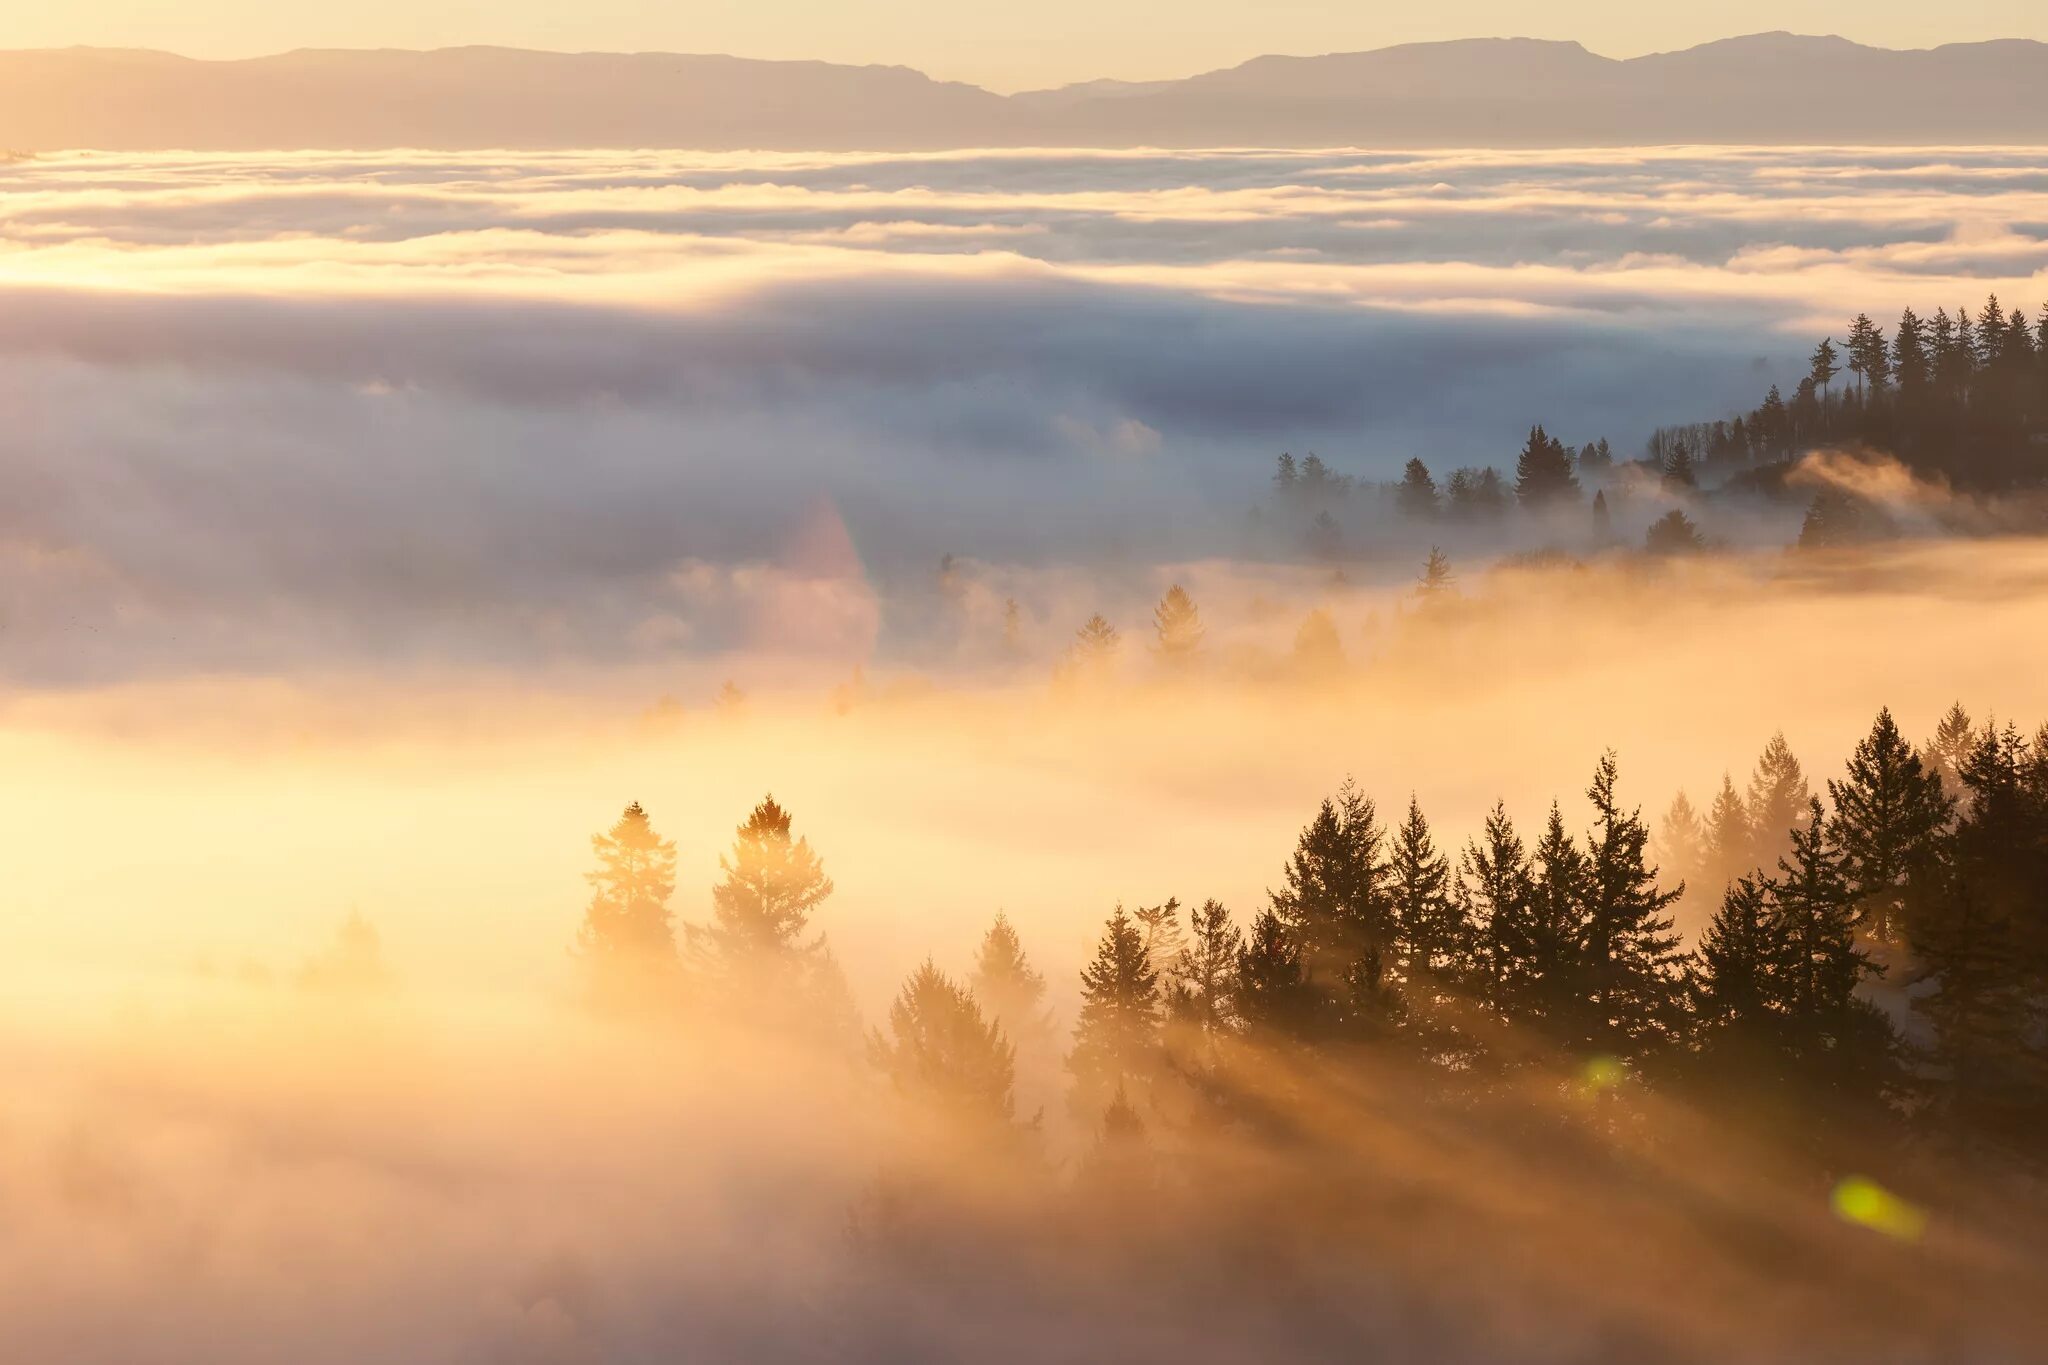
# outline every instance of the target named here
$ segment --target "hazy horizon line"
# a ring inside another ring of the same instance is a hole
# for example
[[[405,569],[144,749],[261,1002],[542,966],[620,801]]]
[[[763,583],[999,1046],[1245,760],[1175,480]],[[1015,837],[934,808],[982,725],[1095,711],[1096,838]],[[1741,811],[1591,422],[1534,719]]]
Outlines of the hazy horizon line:
[[[1776,29],[1734,33],[1680,46],[1618,53],[1597,50],[1581,39],[1540,37],[1518,34],[1486,34],[1308,51],[1254,50],[1231,64],[1201,66],[1175,75],[1130,77],[1104,74],[1055,84],[1012,86],[938,75],[916,64],[883,60],[860,62],[817,57],[763,56],[728,50],[686,50],[678,48],[557,47],[484,41],[418,46],[392,44],[368,46],[305,45],[233,55],[201,55],[159,46],[88,43],[34,46],[0,46],[0,55],[76,52],[117,53],[162,57],[206,65],[250,64],[303,55],[431,55],[483,51],[568,57],[717,59],[768,65],[833,67],[854,70],[896,70],[912,72],[937,84],[967,87],[1006,98],[1104,85],[1164,85],[1237,69],[1255,62],[1274,59],[1307,61],[1367,55],[1398,50],[1521,43],[1551,47],[1575,47],[1593,57],[1618,64],[1762,39],[1788,39],[1813,43],[1837,43],[1869,51],[1906,54],[2020,43],[2048,47],[2048,40],[2017,35],[1948,41],[1927,46],[1893,47],[1848,37],[1838,32],[1808,33]]]

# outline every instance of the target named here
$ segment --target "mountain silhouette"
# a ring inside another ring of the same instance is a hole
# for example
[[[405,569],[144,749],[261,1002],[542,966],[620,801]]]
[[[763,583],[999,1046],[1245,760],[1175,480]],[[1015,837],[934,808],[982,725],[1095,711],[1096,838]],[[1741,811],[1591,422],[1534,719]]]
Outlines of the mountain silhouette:
[[[1007,97],[903,68],[676,54],[556,53],[489,47],[432,50],[306,50],[247,60],[205,61],[148,51],[94,48],[0,51],[0,145],[24,152],[84,147],[124,150],[653,147],[780,150],[925,149],[1037,145],[1537,146],[1666,143],[2037,143],[2048,138],[2048,43],[2013,39],[1898,52],[1837,39],[1772,32],[1623,60],[1596,55],[1577,43],[1510,38],[1424,43],[1313,57],[1267,56],[1177,81],[1095,81]]]

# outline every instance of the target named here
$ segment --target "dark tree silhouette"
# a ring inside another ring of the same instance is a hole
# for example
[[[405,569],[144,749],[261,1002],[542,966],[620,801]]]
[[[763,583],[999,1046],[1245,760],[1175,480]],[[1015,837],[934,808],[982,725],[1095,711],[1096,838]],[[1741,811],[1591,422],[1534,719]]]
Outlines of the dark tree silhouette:
[[[1073,1079],[1072,1100],[1077,1113],[1098,1113],[1112,1092],[1129,1081],[1144,1081],[1150,1078],[1159,1056],[1162,1015],[1160,976],[1148,960],[1140,928],[1120,906],[1111,914],[1094,958],[1081,971],[1081,1002],[1068,1069]]]
[[[1405,464],[1403,476],[1397,490],[1397,504],[1402,513],[1412,518],[1427,519],[1436,517],[1442,508],[1438,488],[1427,467],[1420,458],[1412,458]]]
[[[1697,529],[1681,510],[1674,508],[1668,511],[1648,528],[1645,538],[1646,553],[1657,556],[1674,556],[1698,553],[1706,547]]]
[[[1617,764],[1611,752],[1602,756],[1586,794],[1596,811],[1585,860],[1585,971],[1591,1009],[1591,1042],[1597,1050],[1625,1059],[1641,1057],[1676,1041],[1680,1030],[1676,998],[1682,954],[1668,909],[1684,889],[1663,890],[1657,884],[1657,870],[1645,862],[1648,833],[1638,811],[1621,809],[1616,798]]]
[[[1525,509],[1537,510],[1556,505],[1576,502],[1581,492],[1568,452],[1561,442],[1550,436],[1540,425],[1533,427],[1517,461],[1515,491],[1517,499]]]
[[[1912,747],[1903,739],[1888,708],[1881,710],[1872,728],[1850,758],[1846,781],[1827,783],[1835,812],[1832,835],[1843,853],[1843,870],[1863,929],[1879,941],[1894,942],[1899,936],[1904,897],[1911,875],[1937,855],[1939,837],[1952,815],[1938,776],[1926,769]]]

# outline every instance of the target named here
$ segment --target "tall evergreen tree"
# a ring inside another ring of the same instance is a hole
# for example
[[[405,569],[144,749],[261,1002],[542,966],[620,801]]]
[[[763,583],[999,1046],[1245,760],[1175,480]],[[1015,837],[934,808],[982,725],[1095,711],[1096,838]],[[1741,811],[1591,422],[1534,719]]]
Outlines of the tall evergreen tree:
[[[1377,1022],[1376,990],[1383,985],[1395,936],[1387,885],[1388,871],[1383,849],[1384,835],[1372,802],[1347,780],[1334,799],[1326,799],[1301,834],[1285,871],[1283,889],[1269,893],[1272,909],[1297,943],[1305,976],[1326,1007],[1331,1023],[1341,1029],[1352,1023],[1367,1029]]]
[[[1078,630],[1069,651],[1069,662],[1083,674],[1095,678],[1105,677],[1114,669],[1121,647],[1121,635],[1101,613],[1092,615]]]
[[[1818,344],[1810,360],[1808,377],[1816,388],[1821,390],[1824,421],[1826,416],[1826,405],[1832,379],[1840,371],[1836,361],[1836,353],[1831,338],[1823,338]]]
[[[731,1004],[752,1018],[806,1023],[827,1023],[825,1016],[846,1012],[845,985],[821,935],[811,934],[811,916],[835,888],[806,839],[792,835],[792,815],[770,796],[757,805],[738,828],[732,853],[720,857],[722,878],[712,891],[712,917],[707,924],[689,926],[689,943],[698,962],[726,994]]]
[[[1190,1025],[1208,1040],[1232,1030],[1238,1019],[1234,987],[1243,937],[1224,906],[1211,898],[1190,912],[1187,941],[1177,955],[1170,978],[1169,1009],[1176,1023]]]
[[[1792,851],[1781,861],[1774,893],[1776,928],[1786,954],[1782,988],[1787,1056],[1806,1085],[1841,1098],[1876,1099],[1888,1081],[1896,1042],[1889,1021],[1873,1006],[1854,994],[1861,981],[1881,971],[1854,942],[1856,911],[1852,891],[1820,800],[1811,798],[1807,818],[1791,834]]]
[[[1577,500],[1581,490],[1573,470],[1570,456],[1561,442],[1550,436],[1540,425],[1533,427],[1517,461],[1515,488],[1516,498],[1525,509],[1536,510]]]
[[[1250,932],[1238,952],[1232,994],[1235,1009],[1249,1037],[1260,1041],[1303,1040],[1317,1030],[1320,1013],[1318,998],[1305,973],[1301,950],[1295,936],[1271,907],[1254,918]]]
[[[1498,805],[1488,823],[1487,841],[1499,891],[1486,925],[1485,942],[1494,980],[1493,999],[1506,1021],[1554,1045],[1581,1048],[1591,1027],[1585,1005],[1588,869],[1585,856],[1566,831],[1560,809],[1553,801],[1545,829],[1528,865],[1514,873],[1509,849],[1520,850]]]
[[[1149,1079],[1158,1059],[1161,1037],[1162,1009],[1160,976],[1148,960],[1140,928],[1119,905],[1108,919],[1095,956],[1081,971],[1081,1002],[1068,1069],[1073,1079],[1072,1099],[1077,1113],[1098,1113],[1118,1086]]]
[[[1621,1058],[1639,1058],[1674,1040],[1678,1033],[1679,939],[1667,910],[1682,895],[1683,885],[1667,892],[1657,885],[1657,870],[1646,863],[1648,832],[1637,810],[1622,810],[1616,798],[1617,765],[1611,752],[1602,756],[1586,793],[1595,810],[1595,825],[1588,837],[1585,864],[1585,965],[1594,1047]]]
[[[1718,894],[1737,878],[1757,868],[1754,858],[1756,839],[1747,805],[1735,788],[1730,775],[1724,772],[1723,783],[1710,809],[1705,828],[1705,884],[1710,893]]]
[[[1417,519],[1431,519],[1437,516],[1441,508],[1439,493],[1436,484],[1424,462],[1418,458],[1412,458],[1405,464],[1403,476],[1397,490],[1397,505],[1404,515]]]
[[[1772,736],[1759,758],[1748,787],[1747,806],[1755,841],[1751,866],[1769,868],[1790,850],[1790,830],[1806,811],[1812,795],[1800,764],[1781,731]]]
[[[1162,904],[1137,908],[1130,914],[1139,931],[1147,960],[1163,983],[1170,980],[1171,971],[1186,940],[1179,918],[1180,905],[1176,898],[1170,898]]]
[[[609,831],[591,836],[591,844],[598,866],[585,877],[592,890],[576,944],[590,976],[587,985],[598,1003],[622,1006],[646,1002],[629,997],[670,984],[678,961],[670,902],[675,886],[676,844],[660,837],[638,801],[629,804]]]
[[[1004,913],[998,912],[980,945],[969,986],[976,999],[985,1007],[992,1022],[1000,1025],[1013,1042],[1022,1047],[1041,1045],[1051,1037],[1052,1020],[1043,1003],[1047,988],[1045,977],[1031,965],[1017,931]]]
[[[1924,768],[1918,755],[1902,737],[1887,707],[1880,711],[1869,735],[1860,741],[1849,762],[1847,779],[1827,783],[1835,814],[1831,835],[1842,851],[1844,872],[1863,929],[1880,941],[1893,942],[1899,936],[1903,898],[1913,870],[1938,854],[1938,841],[1951,813],[1938,776]]]
[[[1656,852],[1661,868],[1674,879],[1696,886],[1704,882],[1707,862],[1706,828],[1686,793],[1681,789],[1675,796],[1660,821],[1655,843]]]
[[[1926,745],[1926,766],[1939,780],[1951,803],[1959,805],[1965,801],[1967,794],[1960,776],[1962,764],[1975,742],[1975,728],[1970,716],[1957,700],[1939,721],[1935,734]]]
[[[1720,907],[1702,937],[1688,987],[1701,1052],[1731,1075],[1764,1073],[1775,1079],[1783,1035],[1782,984],[1789,957],[1778,925],[1770,881],[1744,874],[1727,887]]]
[[[1014,1050],[995,1021],[985,1017],[972,992],[953,982],[928,959],[908,979],[889,1009],[889,1034],[876,1030],[869,1040],[870,1056],[901,1094],[953,1120],[1006,1126],[1014,1121]]]

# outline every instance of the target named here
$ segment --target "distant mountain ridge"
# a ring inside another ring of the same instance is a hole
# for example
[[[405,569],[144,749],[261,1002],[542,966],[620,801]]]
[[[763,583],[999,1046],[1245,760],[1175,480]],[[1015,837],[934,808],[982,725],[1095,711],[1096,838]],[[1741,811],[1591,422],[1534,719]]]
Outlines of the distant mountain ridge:
[[[1177,81],[1098,81],[1008,96],[894,67],[671,54],[554,53],[482,46],[433,50],[305,50],[239,61],[206,61],[147,51],[87,48],[0,51],[0,146],[21,150],[487,149],[532,149],[599,146],[785,150],[904,150],[1015,146],[1517,146],[1661,143],[2048,143],[2048,44],[2019,38],[1898,52],[1831,38],[1772,32],[1627,59],[1604,58],[1573,42],[1509,38],[1426,43],[1311,57],[1267,56]]]

